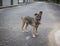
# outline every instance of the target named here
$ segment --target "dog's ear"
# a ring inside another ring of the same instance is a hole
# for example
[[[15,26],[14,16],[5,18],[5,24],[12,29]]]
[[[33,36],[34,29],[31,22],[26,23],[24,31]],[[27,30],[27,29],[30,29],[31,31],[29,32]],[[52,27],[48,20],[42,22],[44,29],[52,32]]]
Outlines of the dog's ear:
[[[33,15],[37,16],[39,14],[36,13]]]
[[[39,13],[41,16],[43,12],[41,11]]]

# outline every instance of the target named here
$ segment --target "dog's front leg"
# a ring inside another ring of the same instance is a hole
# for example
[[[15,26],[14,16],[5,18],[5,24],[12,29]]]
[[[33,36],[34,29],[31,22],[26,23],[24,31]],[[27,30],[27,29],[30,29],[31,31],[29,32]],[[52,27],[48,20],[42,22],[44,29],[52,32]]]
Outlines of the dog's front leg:
[[[25,23],[25,28],[24,26],[25,32],[29,32],[27,31],[28,23]]]
[[[23,19],[21,23],[22,27],[22,32],[24,32],[25,21]]]
[[[34,29],[36,29],[33,25],[32,30],[32,37],[36,37],[36,30]]]
[[[38,27],[36,27],[36,35],[38,35],[38,30],[37,32]]]

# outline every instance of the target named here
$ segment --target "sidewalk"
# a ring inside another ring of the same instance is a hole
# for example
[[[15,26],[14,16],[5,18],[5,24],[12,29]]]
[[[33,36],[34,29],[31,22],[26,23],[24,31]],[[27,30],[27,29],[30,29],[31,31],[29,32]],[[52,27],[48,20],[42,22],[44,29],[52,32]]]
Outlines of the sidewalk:
[[[53,4],[60,6],[60,4],[54,3]]]
[[[5,6],[7,7],[1,6],[0,5],[0,9],[12,7],[18,6],[20,5],[11,5],[9,6]]]
[[[19,6],[21,6],[26,5],[31,3],[19,3],[18,5],[14,5],[6,6],[7,7],[0,6],[0,9],[7,8]]]
[[[51,3],[56,5],[59,6],[60,6],[60,4],[55,3]]]
[[[51,2],[47,2],[45,3],[56,4],[54,5],[60,6],[60,4],[55,3]]]

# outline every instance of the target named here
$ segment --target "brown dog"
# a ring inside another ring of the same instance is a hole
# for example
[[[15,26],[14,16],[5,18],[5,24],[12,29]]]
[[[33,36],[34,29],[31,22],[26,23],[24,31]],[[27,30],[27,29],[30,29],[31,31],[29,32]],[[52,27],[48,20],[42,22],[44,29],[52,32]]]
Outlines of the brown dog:
[[[35,18],[34,18],[27,16],[23,16],[22,19],[22,29],[24,33],[25,31],[23,29],[25,25],[25,29],[27,29],[27,26],[30,25],[32,26],[32,35],[34,38],[37,34],[37,29],[40,23],[42,14],[44,12],[40,11],[37,15],[37,13],[35,13]]]

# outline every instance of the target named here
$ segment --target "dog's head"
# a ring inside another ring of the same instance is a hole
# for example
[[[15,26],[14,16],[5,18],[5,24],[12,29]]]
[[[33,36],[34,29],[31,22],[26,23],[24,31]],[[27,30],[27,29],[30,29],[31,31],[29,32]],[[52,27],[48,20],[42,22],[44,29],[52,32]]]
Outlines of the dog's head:
[[[39,13],[35,13],[35,19],[40,21],[41,19],[42,13],[44,12],[40,11]]]
[[[38,13],[33,14],[37,17],[41,16],[43,12],[41,11]]]

